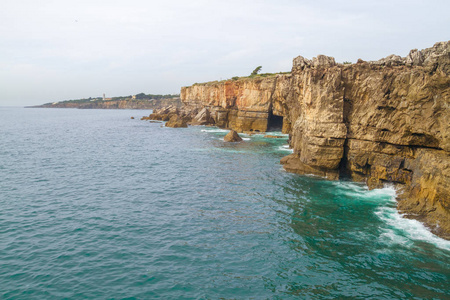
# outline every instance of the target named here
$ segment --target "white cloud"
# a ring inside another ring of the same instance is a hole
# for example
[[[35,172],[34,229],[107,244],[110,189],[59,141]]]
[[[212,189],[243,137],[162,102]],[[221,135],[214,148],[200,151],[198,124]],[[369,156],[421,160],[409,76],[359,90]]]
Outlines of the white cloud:
[[[137,90],[150,93],[177,93],[181,85],[246,74],[259,64],[265,72],[287,71],[294,56],[300,55],[311,57],[320,54],[333,55],[338,60],[377,59],[392,53],[405,55],[409,49],[429,47],[436,41],[447,40],[450,21],[447,15],[450,5],[447,1],[327,1],[323,0],[309,1],[280,0],[218,1],[195,0],[189,1],[97,0],[57,1],[3,0],[0,12],[0,78],[0,104],[27,104],[71,98],[94,96],[101,89],[111,95],[130,94]]]

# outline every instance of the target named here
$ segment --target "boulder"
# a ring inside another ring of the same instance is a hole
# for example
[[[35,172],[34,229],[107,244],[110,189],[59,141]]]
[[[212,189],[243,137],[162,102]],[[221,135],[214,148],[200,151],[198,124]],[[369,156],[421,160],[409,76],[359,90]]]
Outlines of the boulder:
[[[242,139],[238,134],[236,131],[232,130],[224,137],[224,141],[227,142],[238,142],[242,141]]]
[[[311,60],[307,59],[302,56],[299,56],[293,59],[293,67],[294,69],[298,69],[302,70],[306,67],[309,67],[311,64]]]
[[[412,49],[406,58],[406,64],[409,66],[422,66],[424,59],[422,52],[417,50],[418,49]]]
[[[186,121],[181,117],[177,115],[173,115],[165,125],[166,127],[179,128],[186,128],[188,127]]]
[[[405,58],[400,57],[402,56],[391,54],[393,55],[390,55],[377,61],[370,62],[375,65],[386,66],[395,66],[404,65],[407,61],[407,59]]]
[[[312,61],[312,66],[316,68],[323,67],[332,67],[336,65],[335,59],[332,57],[327,56],[323,55],[318,55],[318,56],[313,58]]]
[[[198,112],[193,119],[191,124],[194,125],[207,125],[214,124],[214,120],[213,120],[209,111],[207,108],[203,108],[200,112]]]

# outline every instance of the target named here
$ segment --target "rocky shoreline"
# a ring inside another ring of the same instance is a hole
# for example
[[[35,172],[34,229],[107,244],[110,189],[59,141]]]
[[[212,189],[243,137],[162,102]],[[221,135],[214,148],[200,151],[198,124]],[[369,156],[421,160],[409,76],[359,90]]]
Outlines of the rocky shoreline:
[[[193,125],[213,125],[242,132],[265,132],[277,127],[290,135],[289,142],[294,152],[280,161],[288,172],[319,175],[332,180],[347,178],[360,182],[366,182],[369,188],[380,188],[386,183],[393,183],[400,189],[397,209],[407,217],[418,219],[426,224],[432,232],[446,239],[450,238],[450,42],[441,42],[423,50],[412,49],[407,57],[392,55],[378,61],[368,62],[361,60],[354,64],[339,64],[331,57],[320,55],[310,60],[299,56],[294,59],[291,73],[193,85],[181,89],[182,107],[172,106],[157,110],[148,118],[159,120],[176,118]]]

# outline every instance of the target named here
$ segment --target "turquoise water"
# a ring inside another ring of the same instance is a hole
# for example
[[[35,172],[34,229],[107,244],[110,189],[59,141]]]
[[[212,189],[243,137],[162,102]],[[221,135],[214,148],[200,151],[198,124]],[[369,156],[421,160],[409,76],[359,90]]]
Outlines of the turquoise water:
[[[0,108],[0,299],[123,299],[337,299],[354,298],[397,299],[447,299],[450,292],[450,242],[433,236],[418,222],[401,218],[395,210],[395,190],[391,187],[369,191],[363,184],[325,181],[316,177],[300,176],[284,172],[279,164],[280,158],[291,152],[285,147],[287,139],[267,139],[263,135],[246,136],[243,143],[226,144],[221,140],[227,132],[216,128],[198,127],[175,129],[139,120],[147,111]]]

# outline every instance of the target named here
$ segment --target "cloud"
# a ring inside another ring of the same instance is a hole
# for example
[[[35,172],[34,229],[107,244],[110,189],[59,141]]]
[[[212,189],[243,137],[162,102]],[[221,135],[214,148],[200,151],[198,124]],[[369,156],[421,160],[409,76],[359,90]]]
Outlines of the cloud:
[[[180,86],[202,81],[244,75],[260,64],[266,72],[288,71],[293,57],[300,55],[311,57],[321,54],[335,56],[337,61],[349,60],[354,61],[359,57],[366,59],[377,59],[392,53],[405,55],[409,49],[429,47],[436,41],[448,39],[449,18],[445,15],[450,6],[447,1],[336,1],[253,0],[245,1],[212,1],[200,0],[184,1],[102,0],[30,1],[3,0],[0,12],[0,78],[0,104],[38,103],[63,99],[94,96],[100,89],[111,95],[132,94],[135,90],[150,93],[177,93]]]

